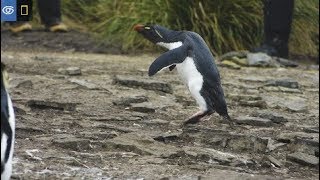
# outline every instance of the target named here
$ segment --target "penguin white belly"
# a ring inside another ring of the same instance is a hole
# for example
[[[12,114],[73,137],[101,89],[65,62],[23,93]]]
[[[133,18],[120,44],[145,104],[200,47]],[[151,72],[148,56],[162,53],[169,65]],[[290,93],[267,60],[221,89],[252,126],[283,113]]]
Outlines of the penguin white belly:
[[[196,101],[199,106],[201,111],[205,111],[207,110],[207,106],[205,100],[200,93],[201,88],[202,90],[203,82],[203,78],[202,74],[198,71],[195,65],[193,58],[189,57],[187,57],[182,63],[176,64],[177,69],[178,73],[182,79],[185,84],[186,84],[190,91],[192,96],[196,99]]]
[[[4,164],[4,170],[1,175],[1,180],[9,180],[11,176],[12,170],[12,161],[13,153],[15,138],[15,117],[11,99],[10,98],[8,94],[8,105],[9,117],[8,122],[9,120],[10,127],[12,130],[12,141],[10,149],[9,157],[7,162],[0,162]],[[5,153],[7,149],[7,142],[8,136],[5,134],[4,133],[1,139],[1,161],[4,161],[5,157]]]

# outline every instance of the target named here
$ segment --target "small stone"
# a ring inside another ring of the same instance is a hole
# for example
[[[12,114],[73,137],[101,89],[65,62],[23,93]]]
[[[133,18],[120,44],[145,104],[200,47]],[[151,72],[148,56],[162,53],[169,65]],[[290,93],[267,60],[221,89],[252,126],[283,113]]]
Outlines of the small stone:
[[[283,132],[279,134],[276,138],[277,141],[278,139],[278,141],[287,143],[294,142],[296,138],[297,139],[319,139],[319,134],[317,133],[313,133],[297,132]]]
[[[294,112],[306,112],[308,109],[307,99],[295,96],[289,96],[283,97],[273,96],[267,95],[269,96],[264,96],[263,98],[266,102],[268,107],[273,108],[282,108],[289,111]]]
[[[265,77],[253,76],[247,76],[239,78],[240,81],[249,82],[258,83],[262,83],[267,82],[269,78]]]
[[[15,79],[10,80],[9,87],[12,88],[22,88],[31,89],[33,88],[33,84],[31,80],[28,80],[19,78],[15,78]]]
[[[30,108],[47,109],[54,109],[58,110],[73,111],[76,109],[76,103],[65,103],[49,101],[41,100],[31,100],[27,101],[28,106],[32,107]]]
[[[148,90],[160,91],[165,93],[169,93],[172,94],[173,92],[173,90],[170,84],[160,81],[148,79],[145,79],[141,77],[131,77],[119,76],[115,76],[112,83],[133,88],[142,88]]]
[[[252,116],[254,116],[266,119],[270,119],[272,122],[277,123],[284,123],[288,122],[287,118],[286,118],[280,114],[279,114],[275,112],[269,111],[260,111],[252,113]]]
[[[262,100],[262,97],[255,95],[250,95],[234,94],[228,94],[225,96],[229,99],[231,99],[235,101],[257,101]]]
[[[268,119],[259,118],[257,117],[252,117],[243,116],[235,118],[235,122],[239,124],[242,124],[254,126],[262,126],[267,127],[272,126],[272,121]]]
[[[179,138],[182,133],[183,132],[167,132],[165,133],[164,133],[153,138],[154,140],[164,142],[175,140]]]
[[[269,161],[271,163],[276,167],[281,168],[283,165],[281,162],[272,156],[271,155],[267,155],[269,156],[265,156],[263,159],[266,161]]]
[[[303,127],[303,131],[307,133],[319,133],[319,127]]]
[[[279,87],[279,89],[281,92],[288,93],[296,93],[300,94],[303,92],[301,90],[297,89],[288,88],[284,87]]]
[[[59,147],[66,149],[68,149],[76,151],[81,151],[91,149],[90,145],[90,141],[86,139],[78,138],[77,138],[72,135],[65,135],[59,134],[61,135],[55,135],[55,136],[52,141],[52,144]]]
[[[247,101],[241,100],[240,102],[239,100],[239,105],[243,106],[254,107],[265,108],[267,106],[265,101],[261,100],[251,101]]]
[[[230,60],[224,60],[221,64],[221,66],[226,67],[233,69],[241,69],[241,65],[240,67],[239,65],[235,63]]]
[[[268,141],[267,150],[267,152],[270,152],[276,150],[276,149],[287,145],[287,143],[281,143],[283,142],[278,143],[274,143],[277,142],[271,139]]]
[[[301,165],[310,166],[314,167],[319,165],[319,158],[315,156],[306,154],[301,152],[297,152],[287,155],[287,159],[288,159],[294,162],[301,164]]]
[[[154,107],[155,106],[150,103],[140,103],[138,104],[132,104],[130,109],[134,111],[146,113],[154,113],[156,111]]]
[[[289,88],[297,89],[299,88],[299,84],[296,80],[290,79],[279,79],[277,80],[271,80],[266,83],[265,86],[279,86]]]
[[[245,58],[247,56],[248,52],[249,51],[230,51],[232,52],[228,52],[220,56],[218,59],[221,61],[228,59],[231,59],[235,57],[240,58]]]
[[[298,63],[290,60],[278,57],[274,57],[274,61],[275,60],[283,66],[286,67],[298,67],[299,65]]]
[[[66,73],[71,76],[80,75],[81,75],[81,69],[78,67],[69,67],[66,69]]]
[[[88,81],[80,79],[70,79],[69,81],[78,85],[87,89],[91,90],[95,90],[102,89],[96,85],[96,84],[88,82]]]
[[[247,56],[249,66],[264,67],[268,67],[272,66],[272,58],[268,55],[264,53],[248,53]]]
[[[131,103],[140,103],[148,101],[148,98],[145,96],[134,96],[132,97],[123,97],[118,100],[114,101],[113,102],[114,105],[121,106],[130,106]]]
[[[169,124],[169,121],[160,119],[150,119],[152,120],[147,120],[143,121],[143,123],[153,125],[165,125]]]

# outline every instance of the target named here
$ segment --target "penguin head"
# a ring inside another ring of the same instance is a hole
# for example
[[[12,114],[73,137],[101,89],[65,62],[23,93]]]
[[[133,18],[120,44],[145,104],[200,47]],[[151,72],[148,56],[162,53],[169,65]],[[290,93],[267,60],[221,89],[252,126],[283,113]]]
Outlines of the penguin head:
[[[141,34],[147,39],[153,43],[156,44],[160,42],[169,43],[174,41],[174,39],[173,39],[177,34],[179,32],[171,30],[170,30],[166,28],[159,25],[144,25],[138,24],[134,26],[134,30]]]

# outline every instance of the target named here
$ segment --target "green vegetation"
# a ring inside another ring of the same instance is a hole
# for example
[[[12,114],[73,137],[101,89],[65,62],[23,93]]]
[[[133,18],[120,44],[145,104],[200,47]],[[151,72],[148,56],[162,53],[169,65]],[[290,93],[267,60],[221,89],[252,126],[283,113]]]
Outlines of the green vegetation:
[[[250,49],[250,48],[258,45],[262,41],[263,19],[262,10],[263,6],[261,0],[151,0],[65,0],[63,1],[63,14],[66,21],[78,25],[85,27],[88,31],[96,33],[99,38],[122,44],[123,50],[133,50],[137,48],[151,49],[155,47],[139,36],[132,28],[136,23],[156,23],[173,29],[182,30],[191,30],[197,32],[203,36],[215,54],[220,54],[232,50]],[[293,27],[293,32],[290,41],[290,50],[296,54],[311,55],[318,55],[319,19],[319,0],[296,0]]]

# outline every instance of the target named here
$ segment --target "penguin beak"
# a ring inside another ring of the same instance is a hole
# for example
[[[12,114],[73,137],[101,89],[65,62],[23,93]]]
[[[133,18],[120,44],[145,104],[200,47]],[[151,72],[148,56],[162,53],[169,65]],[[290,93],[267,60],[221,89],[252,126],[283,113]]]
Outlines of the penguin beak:
[[[136,24],[138,25],[135,25],[133,29],[138,32],[139,32],[143,30],[145,26],[140,24]]]

